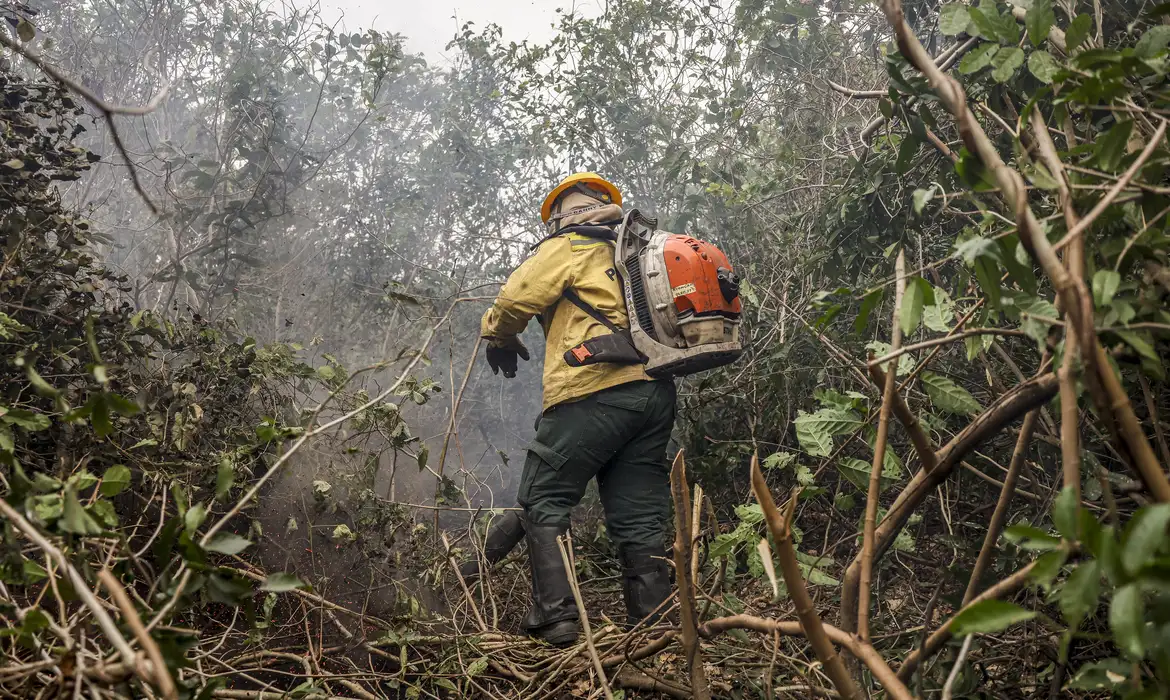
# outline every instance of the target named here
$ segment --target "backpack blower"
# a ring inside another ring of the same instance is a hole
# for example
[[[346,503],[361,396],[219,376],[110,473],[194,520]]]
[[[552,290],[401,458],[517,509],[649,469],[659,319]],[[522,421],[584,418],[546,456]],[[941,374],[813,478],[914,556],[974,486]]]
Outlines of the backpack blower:
[[[725,254],[712,244],[693,237],[657,230],[657,221],[644,217],[635,208],[625,215],[615,230],[593,224],[568,227],[582,234],[613,241],[615,267],[622,283],[630,329],[620,329],[570,289],[565,291],[565,297],[610,330],[611,334],[591,339],[565,352],[565,361],[573,367],[602,362],[643,364],[648,375],[657,378],[684,376],[732,363],[741,355],[740,320],[742,306],[739,296],[739,278]]]

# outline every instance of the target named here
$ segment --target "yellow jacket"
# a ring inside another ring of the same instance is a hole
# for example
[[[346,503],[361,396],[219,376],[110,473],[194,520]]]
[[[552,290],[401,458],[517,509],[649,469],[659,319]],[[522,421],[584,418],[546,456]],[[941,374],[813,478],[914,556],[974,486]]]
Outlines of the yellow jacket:
[[[586,340],[609,333],[608,329],[562,296],[565,289],[572,287],[582,299],[600,311],[614,324],[623,328],[629,327],[623,295],[614,266],[614,243],[571,233],[546,240],[513,272],[482,319],[480,335],[494,345],[505,346],[514,343],[532,318],[540,315],[546,340],[543,380],[543,409],[583,398],[600,390],[625,383],[650,379],[641,366],[606,363],[572,367],[565,362],[563,353]],[[621,207],[610,205],[580,215],[565,218],[561,225],[612,220],[621,216]]]

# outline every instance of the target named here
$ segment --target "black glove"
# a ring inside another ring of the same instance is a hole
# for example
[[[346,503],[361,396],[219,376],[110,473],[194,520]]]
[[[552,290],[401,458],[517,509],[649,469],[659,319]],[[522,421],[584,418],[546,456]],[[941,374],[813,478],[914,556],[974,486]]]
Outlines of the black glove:
[[[531,359],[528,350],[518,339],[505,346],[496,346],[489,344],[486,350],[486,358],[494,374],[498,374],[502,370],[506,378],[512,378],[516,376],[518,364],[517,356],[527,361]]]

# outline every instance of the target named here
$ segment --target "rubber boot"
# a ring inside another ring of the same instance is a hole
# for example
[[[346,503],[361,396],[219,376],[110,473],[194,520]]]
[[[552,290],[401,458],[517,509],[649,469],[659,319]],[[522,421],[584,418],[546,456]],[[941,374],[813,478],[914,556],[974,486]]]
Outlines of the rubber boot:
[[[524,537],[524,525],[519,511],[506,511],[504,515],[494,519],[486,534],[482,555],[462,563],[459,568],[461,575],[468,584],[472,583],[489,571],[491,567],[509,554]]]
[[[530,636],[541,639],[552,645],[561,647],[570,645],[577,640],[579,632],[579,614],[562,558],[557,538],[567,531],[567,526],[540,525],[524,522],[525,526],[532,581],[532,607],[521,623],[523,630]]]
[[[672,589],[671,570],[665,559],[665,551],[652,549],[623,549],[621,555],[623,571],[623,589],[627,612],[627,626],[632,627],[645,619],[647,625],[653,625],[661,619],[667,606],[661,604],[670,597]]]

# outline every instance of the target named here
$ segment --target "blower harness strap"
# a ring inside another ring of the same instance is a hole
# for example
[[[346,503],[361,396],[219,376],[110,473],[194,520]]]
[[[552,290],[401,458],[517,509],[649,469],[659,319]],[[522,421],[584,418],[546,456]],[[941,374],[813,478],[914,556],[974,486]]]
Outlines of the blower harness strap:
[[[637,350],[627,329],[622,329],[612,322],[598,309],[582,299],[571,287],[562,292],[565,298],[609,330],[608,334],[589,339],[565,352],[564,359],[569,366],[576,367],[604,362],[622,364],[643,364],[647,359]]]

